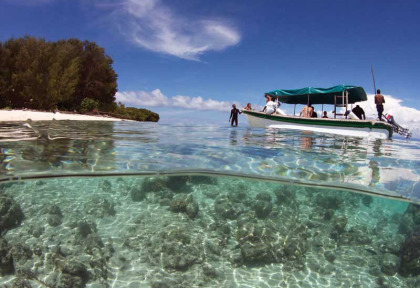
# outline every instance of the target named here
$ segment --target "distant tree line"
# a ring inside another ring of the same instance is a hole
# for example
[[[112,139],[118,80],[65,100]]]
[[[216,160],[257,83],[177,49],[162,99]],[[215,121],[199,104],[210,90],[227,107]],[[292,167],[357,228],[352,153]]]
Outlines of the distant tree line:
[[[30,36],[17,39],[11,39],[0,43],[0,108],[24,108],[40,110],[58,110],[86,112],[96,111],[101,112],[107,112],[130,119],[142,121],[159,121],[159,115],[146,109],[139,109],[116,104],[115,97],[117,90],[117,75],[112,67],[113,61],[109,56],[105,54],[105,50],[93,42],[74,39],[62,40],[55,42],[50,42]],[[141,118],[138,114],[143,114]]]

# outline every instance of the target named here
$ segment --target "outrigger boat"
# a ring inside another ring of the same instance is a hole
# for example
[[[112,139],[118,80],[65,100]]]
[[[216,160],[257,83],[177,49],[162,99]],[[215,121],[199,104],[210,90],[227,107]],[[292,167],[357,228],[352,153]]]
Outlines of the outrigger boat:
[[[249,110],[241,110],[247,116],[250,126],[259,127],[268,127],[286,129],[292,129],[312,131],[322,133],[329,133],[347,136],[387,139],[392,137],[393,131],[407,137],[411,136],[408,130],[396,124],[392,117],[392,122],[385,118],[389,122],[372,120],[349,119],[347,116],[348,106],[357,102],[367,101],[367,97],[366,93],[362,87],[347,85],[339,85],[329,88],[307,88],[292,90],[276,90],[265,93],[269,95],[278,102],[295,105],[294,116],[285,115],[277,113],[271,114]],[[327,104],[334,105],[334,118],[307,118],[295,116],[296,108],[296,104],[310,104]],[[335,117],[340,116],[346,117],[339,119]]]

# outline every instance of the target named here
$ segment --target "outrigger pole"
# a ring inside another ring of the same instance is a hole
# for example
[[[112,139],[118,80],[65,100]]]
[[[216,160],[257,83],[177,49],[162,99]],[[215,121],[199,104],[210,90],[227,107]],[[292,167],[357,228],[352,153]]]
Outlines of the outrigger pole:
[[[374,89],[374,94],[375,96],[377,92],[376,87],[375,77],[374,74],[373,65],[371,65],[371,70],[373,79]]]

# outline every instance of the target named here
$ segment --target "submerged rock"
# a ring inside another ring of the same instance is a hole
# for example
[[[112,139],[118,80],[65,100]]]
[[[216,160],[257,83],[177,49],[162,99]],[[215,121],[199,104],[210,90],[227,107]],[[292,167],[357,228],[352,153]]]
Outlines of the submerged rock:
[[[142,189],[140,188],[142,187],[133,187],[130,191],[130,196],[133,202],[139,202],[145,199],[147,194],[146,190]]]
[[[200,257],[200,252],[199,248],[192,245],[184,245],[179,242],[170,242],[162,244],[163,260],[163,264],[165,268],[173,269],[178,270],[185,270],[192,265],[196,263],[200,263],[202,260]]]
[[[188,179],[189,181],[189,176],[170,176],[167,181],[166,186],[172,191],[176,193],[187,193],[191,191],[191,187],[187,186]]]
[[[373,201],[373,197],[368,195],[363,195],[361,199],[363,205],[367,206],[365,207],[370,207],[370,205],[371,205]]]
[[[12,274],[14,270],[13,259],[11,251],[11,248],[6,239],[0,237],[0,276],[3,276],[8,274]]]
[[[262,219],[265,218],[271,213],[272,209],[272,203],[268,201],[260,200],[258,201],[256,201],[254,205],[255,213],[257,217]]]
[[[404,234],[409,235],[410,235],[412,230],[418,225],[420,225],[420,205],[417,205],[410,203],[405,212],[401,220],[399,227],[399,231]]]
[[[85,238],[90,234],[94,232],[96,232],[96,225],[93,223],[86,221],[79,221],[77,224],[77,230],[78,234],[81,238]]]
[[[158,192],[166,188],[167,184],[167,179],[162,177],[154,177],[150,178],[145,178],[142,183],[140,187],[140,188],[144,193],[157,192]]]
[[[197,202],[196,202],[191,194],[178,194],[171,200],[169,209],[174,212],[186,213],[191,219],[195,218],[199,211],[199,207]]]
[[[372,243],[372,239],[370,238],[370,234],[366,226],[355,226],[341,234],[339,238],[339,243],[343,245],[368,245]]]
[[[28,260],[32,259],[33,255],[31,248],[27,245],[23,243],[17,242],[12,245],[12,249],[11,250],[13,257],[15,268],[19,265],[21,266]]]
[[[282,185],[280,186],[274,190],[274,193],[276,197],[276,202],[278,205],[295,206],[297,205],[296,197],[296,193],[293,190],[292,186],[288,186]]]
[[[381,271],[385,274],[391,276],[395,275],[398,271],[400,267],[400,259],[398,256],[388,253],[387,253],[383,255],[381,261]]]
[[[198,203],[194,200],[188,204],[186,208],[186,212],[189,217],[193,219],[194,218],[196,217],[199,211],[199,207]]]
[[[306,227],[295,226],[291,231],[288,231],[288,235],[281,239],[276,233],[276,227],[272,227],[259,220],[256,222],[246,222],[238,228],[236,235],[241,253],[241,259],[237,257],[230,257],[232,263],[236,264],[244,262],[246,264],[264,264],[275,263],[298,260],[304,255],[307,250],[306,237]]]
[[[344,201],[342,198],[335,194],[331,192],[321,192],[316,195],[315,200],[315,204],[326,209],[330,209],[335,210],[339,209],[342,204]]]
[[[100,182],[98,186],[103,190],[108,192],[112,190],[112,185],[110,181],[108,180],[104,180]]]
[[[99,218],[103,218],[109,216],[116,216],[115,205],[112,201],[102,198],[93,198],[84,205],[84,209],[87,214],[93,215]]]
[[[203,260],[202,239],[194,238],[190,237],[190,231],[186,228],[174,228],[164,231],[155,232],[157,233],[151,236],[142,243],[143,250],[147,255],[147,259],[153,263],[158,263],[162,264],[164,268],[174,270],[185,271],[192,265],[201,263]]]
[[[272,198],[270,193],[266,192],[261,192],[256,195],[256,201],[254,204],[254,208],[256,216],[261,219],[266,218],[271,213],[272,209],[272,201],[271,203]]]
[[[334,262],[336,258],[336,256],[334,252],[332,251],[327,250],[327,251],[324,252],[324,256],[327,261],[331,263],[335,263]]]
[[[347,220],[348,221],[346,217],[334,217],[332,221],[332,229],[330,235],[331,238],[335,240],[338,240],[340,236],[341,235],[345,232],[345,228],[347,224]]]
[[[256,200],[267,201],[267,202],[271,202],[272,200],[271,194],[267,192],[261,192],[256,195]]]
[[[55,204],[47,204],[43,209],[45,214],[46,212],[47,214],[47,223],[51,226],[55,227],[61,225],[63,216],[62,212],[59,206]]]
[[[51,226],[55,227],[61,225],[62,223],[62,217],[59,217],[61,216],[54,214],[52,214],[47,216],[47,223]]]
[[[416,276],[420,275],[420,229],[408,236],[401,248],[401,259],[400,274],[404,276]]]
[[[55,204],[48,204],[44,209],[46,213],[50,214],[51,215],[57,215],[61,217],[63,216],[62,212],[59,206]]]
[[[207,263],[202,266],[203,274],[206,276],[211,278],[215,278],[217,275],[217,270],[211,265]]]
[[[18,277],[14,280],[13,280],[11,288],[32,288],[32,286],[29,281],[20,277]]]
[[[79,262],[71,260],[66,260],[62,259],[55,262],[55,265],[62,273],[59,280],[58,287],[73,287],[78,288],[84,287],[89,279],[89,274],[87,269],[85,265]]]
[[[195,185],[200,184],[216,185],[218,182],[216,177],[206,176],[189,176],[188,179],[189,182]]]
[[[36,238],[38,238],[44,233],[45,229],[43,226],[31,226],[29,230],[29,233]]]
[[[216,199],[214,203],[214,207],[216,214],[217,214],[223,218],[228,219],[236,219],[239,215],[243,213],[245,209],[244,208],[242,204],[243,203],[236,203],[229,198],[228,195],[224,194],[223,195],[219,195]]]
[[[20,206],[10,197],[0,193],[0,235],[9,229],[14,228],[20,225],[24,218],[24,215]]]
[[[277,251],[273,251],[268,243],[260,242],[255,243],[245,242],[241,247],[241,253],[243,258],[245,262],[251,264],[260,263],[264,263],[281,262],[279,261],[282,257],[282,253],[272,253]]]

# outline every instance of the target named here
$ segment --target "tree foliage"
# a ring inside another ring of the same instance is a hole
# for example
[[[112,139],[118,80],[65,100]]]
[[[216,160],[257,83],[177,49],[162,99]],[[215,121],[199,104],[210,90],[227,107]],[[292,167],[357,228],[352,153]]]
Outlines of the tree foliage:
[[[123,104],[119,103],[119,104],[116,110],[115,111],[117,117],[138,121],[143,121],[158,122],[159,120],[159,116],[158,114],[146,109],[130,107],[125,107]]]
[[[25,108],[41,110],[50,110],[57,109],[70,111],[82,109],[82,99],[90,99],[98,104],[99,109],[109,112],[119,113],[129,108],[122,108],[115,103],[115,96],[117,89],[117,75],[112,67],[113,61],[109,56],[105,54],[105,50],[93,42],[83,41],[76,39],[61,40],[56,42],[48,42],[43,39],[38,39],[34,37],[27,36],[19,39],[11,39],[0,43],[0,108],[6,107],[15,108]],[[138,115],[134,118],[147,118],[146,114],[142,117],[138,116],[139,110],[149,110],[134,108],[121,114]]]

